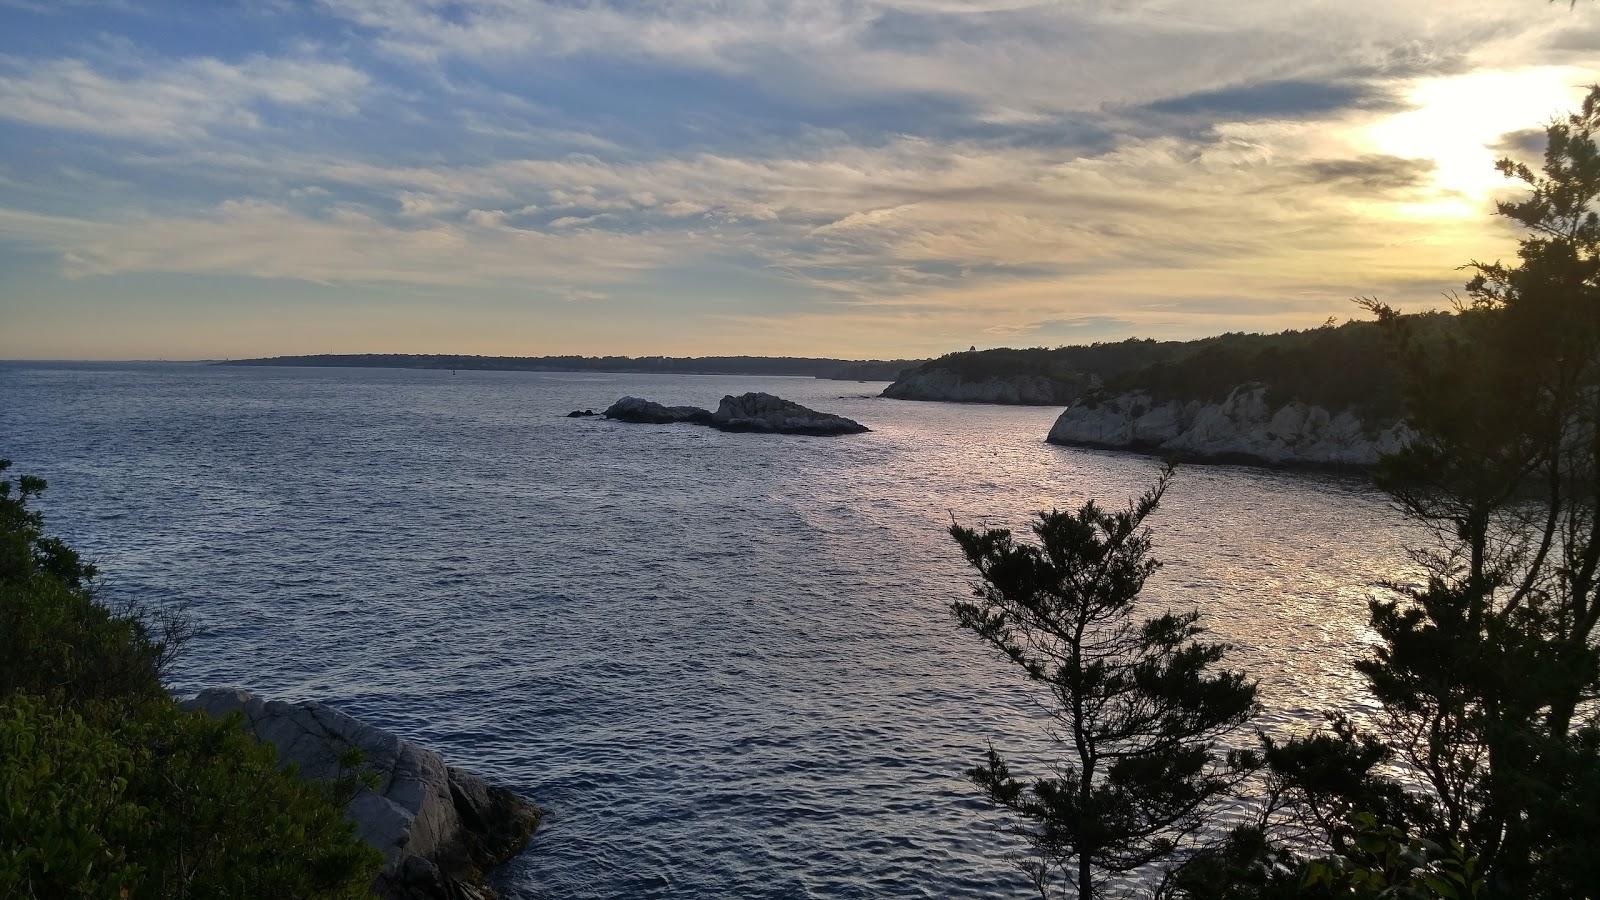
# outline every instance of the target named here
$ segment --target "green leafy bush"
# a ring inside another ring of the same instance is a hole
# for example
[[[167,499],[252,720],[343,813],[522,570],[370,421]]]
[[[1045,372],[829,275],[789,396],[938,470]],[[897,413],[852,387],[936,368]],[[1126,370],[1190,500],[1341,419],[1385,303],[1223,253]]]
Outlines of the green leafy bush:
[[[91,725],[81,715],[26,695],[10,695],[0,703],[0,897],[113,897],[143,878],[139,866],[130,860],[130,836],[139,832],[151,810],[129,797],[130,780],[136,775],[140,755],[114,732]]]
[[[0,479],[0,897],[257,898],[350,898],[370,896],[382,857],[358,838],[342,810],[346,785],[311,783],[277,766],[274,750],[245,731],[238,722],[182,712],[160,680],[184,634],[181,619],[105,607],[94,596],[94,570],[65,544],[44,534],[42,517],[27,504],[46,488],[41,478]]]

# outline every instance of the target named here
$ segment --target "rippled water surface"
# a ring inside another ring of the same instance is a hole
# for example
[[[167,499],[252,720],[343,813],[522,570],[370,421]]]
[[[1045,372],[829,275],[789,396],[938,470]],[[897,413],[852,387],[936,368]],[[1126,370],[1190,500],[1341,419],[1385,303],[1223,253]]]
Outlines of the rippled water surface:
[[[320,698],[425,744],[536,799],[549,813],[530,850],[499,875],[507,897],[1024,897],[1009,851],[1015,848],[961,777],[990,741],[1027,759],[1047,750],[1033,698],[1014,672],[953,625],[946,605],[967,590],[968,576],[945,530],[951,520],[1020,526],[1034,510],[1097,498],[1118,504],[1147,485],[1158,464],[1138,456],[1057,448],[1041,442],[1057,410],[876,400],[881,385],[785,378],[32,364],[0,366],[0,454],[52,481],[45,505],[52,526],[102,565],[110,595],[187,603],[201,630],[183,662],[179,689],[236,684],[279,698]],[[1216,632],[1239,645],[1233,660],[1262,679],[1266,729],[1299,729],[1361,693],[1346,663],[1361,646],[1368,585],[1404,565],[1397,516],[1360,480],[1229,467],[1183,469],[1154,525],[1164,566],[1146,590],[1150,603],[1201,604]],[[712,406],[723,393],[763,390],[863,421],[873,433],[843,438],[769,436],[563,418],[571,408],[602,408],[623,394]]]

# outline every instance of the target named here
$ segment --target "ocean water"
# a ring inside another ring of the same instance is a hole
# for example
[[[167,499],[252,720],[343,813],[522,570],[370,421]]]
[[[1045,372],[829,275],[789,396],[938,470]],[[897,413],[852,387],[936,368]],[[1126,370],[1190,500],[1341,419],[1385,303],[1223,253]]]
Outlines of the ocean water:
[[[198,627],[175,687],[242,686],[274,698],[318,698],[417,741],[538,801],[548,813],[528,852],[496,874],[505,897],[1025,897],[1013,842],[961,774],[992,744],[1030,766],[1051,755],[1037,696],[1011,667],[954,625],[947,605],[970,590],[970,577],[945,529],[951,521],[1023,527],[1034,511],[1096,499],[1118,505],[1147,486],[1159,464],[1142,456],[1054,447],[1042,440],[1058,410],[879,400],[881,385],[792,378],[212,367],[195,365],[0,364],[0,455],[52,482],[43,504],[51,526],[102,567],[108,596],[185,605]],[[1262,680],[1262,728],[1280,734],[1316,726],[1326,709],[1362,707],[1362,688],[1347,663],[1365,645],[1364,605],[1378,579],[1405,575],[1407,532],[1385,500],[1359,479],[1220,466],[1183,468],[1153,523],[1163,567],[1145,591],[1150,607],[1201,605],[1214,632],[1237,647],[1229,660]],[[843,438],[726,434],[705,427],[636,425],[563,417],[572,408],[602,408],[622,395],[712,406],[722,394],[764,390],[869,424],[873,433]]]

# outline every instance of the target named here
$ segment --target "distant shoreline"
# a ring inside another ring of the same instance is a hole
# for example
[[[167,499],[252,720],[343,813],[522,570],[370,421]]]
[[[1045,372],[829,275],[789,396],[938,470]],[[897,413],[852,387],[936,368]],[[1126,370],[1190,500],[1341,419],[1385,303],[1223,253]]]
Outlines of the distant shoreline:
[[[210,361],[205,364],[224,366],[370,368],[488,371],[522,371],[588,373],[789,376],[856,381],[893,381],[904,371],[924,361],[918,360],[852,360],[825,358],[740,356],[734,357],[499,357],[433,354],[322,354],[312,355]]]

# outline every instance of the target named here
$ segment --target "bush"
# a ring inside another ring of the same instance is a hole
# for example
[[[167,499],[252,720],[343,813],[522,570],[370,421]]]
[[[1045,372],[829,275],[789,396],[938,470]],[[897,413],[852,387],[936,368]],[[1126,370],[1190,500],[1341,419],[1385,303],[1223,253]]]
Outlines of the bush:
[[[351,898],[369,896],[382,858],[358,838],[342,811],[345,785],[310,783],[277,766],[274,750],[245,731],[238,722],[182,712],[164,688],[161,677],[184,633],[181,620],[107,608],[94,597],[94,569],[62,542],[44,535],[42,517],[27,504],[46,488],[40,478],[0,479],[0,897]]]
[[[26,695],[10,695],[0,703],[0,897],[112,897],[141,879],[139,867],[130,860],[130,836],[138,832],[151,811],[129,798],[129,787],[139,765],[138,754],[113,733],[90,725],[80,715]]]
[[[16,482],[0,477],[0,697],[20,692],[50,695],[66,703],[79,704],[118,699],[146,700],[166,696],[160,678],[185,636],[181,618],[164,615],[145,616],[130,608],[116,612],[95,601],[94,580],[97,571],[65,543],[44,533],[42,515],[28,505],[46,489],[45,480],[24,475]],[[0,475],[9,469],[10,461],[0,458]]]
[[[171,704],[151,704],[115,725],[104,716],[87,716],[34,696],[18,693],[0,704],[0,896],[197,898],[294,897],[351,898],[368,896],[379,861],[377,852],[359,841],[325,786],[308,783],[277,767],[272,749],[251,737],[234,721],[214,720],[200,713],[183,713]]]

